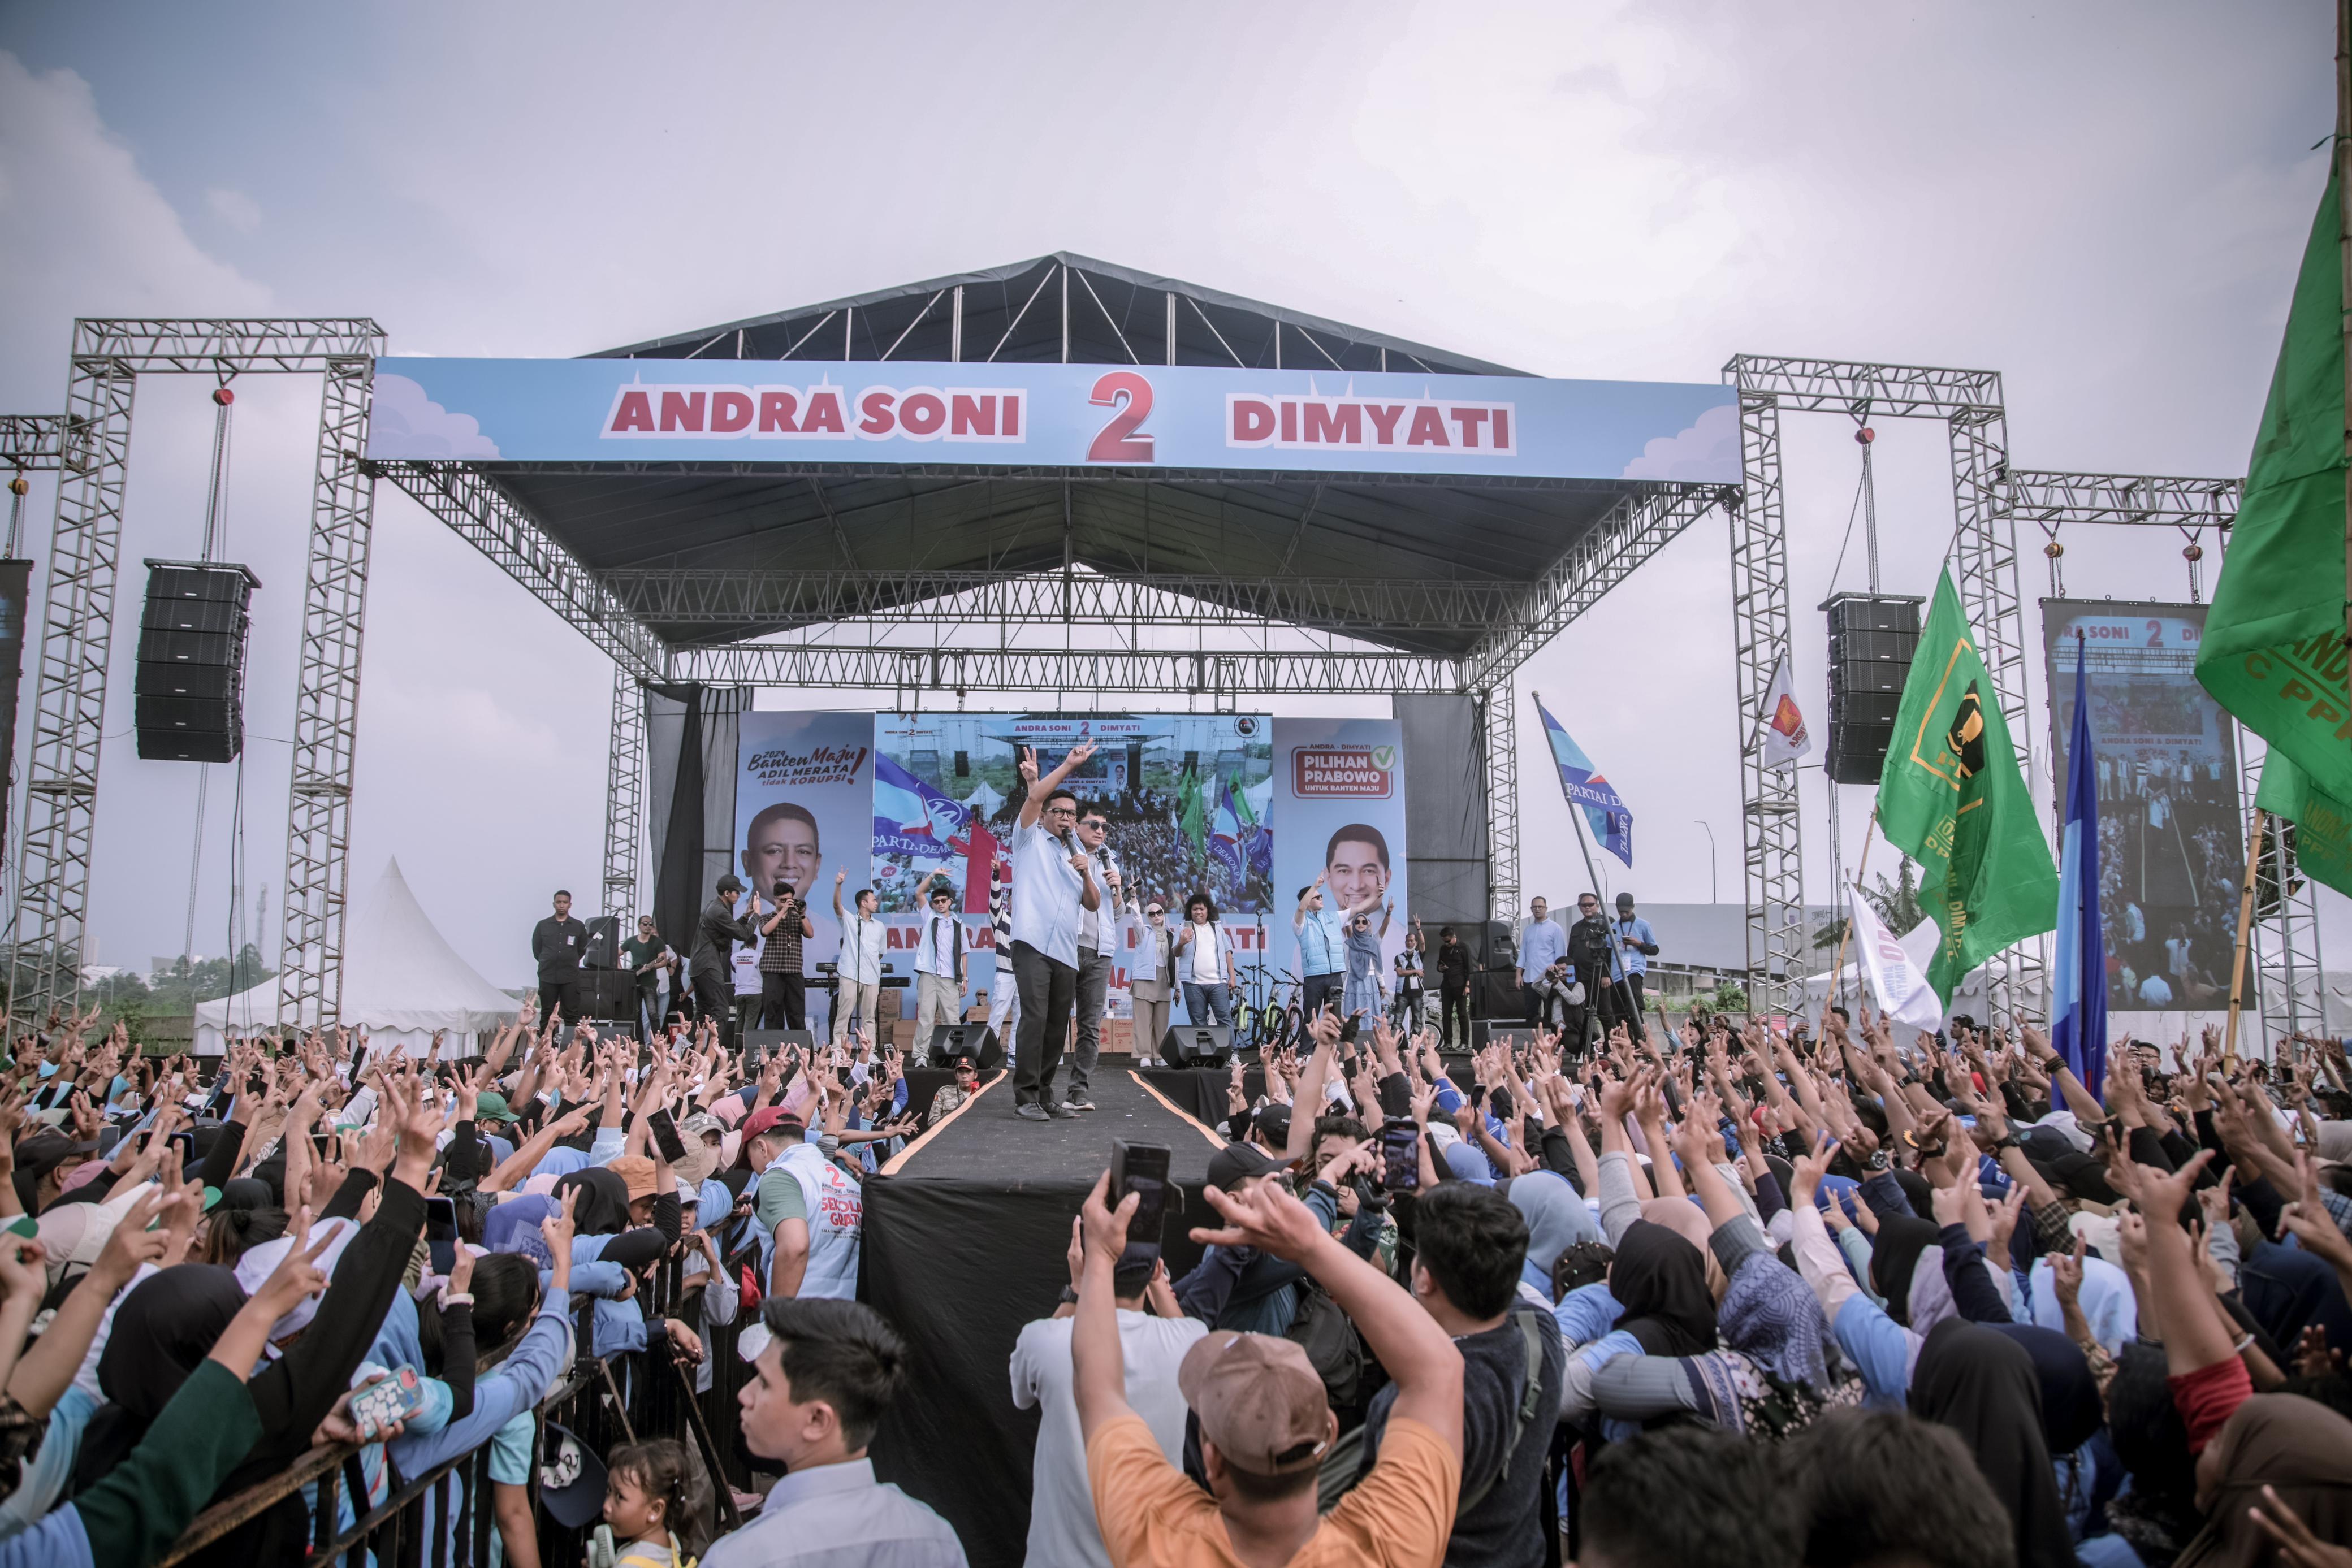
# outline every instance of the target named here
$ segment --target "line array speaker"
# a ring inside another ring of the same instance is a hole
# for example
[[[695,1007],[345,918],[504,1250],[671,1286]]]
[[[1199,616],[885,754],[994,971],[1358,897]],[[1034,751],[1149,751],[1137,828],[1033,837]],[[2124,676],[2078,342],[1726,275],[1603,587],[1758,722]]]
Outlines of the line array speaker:
[[[250,595],[259,580],[242,564],[150,560],[134,685],[134,725],[138,756],[149,759],[226,762],[236,759],[242,748],[242,681]]]
[[[1876,596],[1849,593],[1833,596],[1821,607],[1829,614],[1829,733],[1827,768],[1830,778],[1837,783],[1876,784],[1880,779],[1900,705],[1902,691],[1919,639],[1921,598],[1906,596]]]

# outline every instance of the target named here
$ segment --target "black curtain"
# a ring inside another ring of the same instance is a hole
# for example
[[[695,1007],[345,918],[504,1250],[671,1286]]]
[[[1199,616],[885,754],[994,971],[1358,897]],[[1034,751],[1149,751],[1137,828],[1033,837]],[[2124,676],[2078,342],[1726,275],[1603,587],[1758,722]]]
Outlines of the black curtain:
[[[701,719],[705,688],[698,684],[647,685],[649,751],[655,751],[656,889],[654,912],[659,933],[681,956],[690,956],[700,911],[713,891],[701,885],[705,839],[705,790]]]

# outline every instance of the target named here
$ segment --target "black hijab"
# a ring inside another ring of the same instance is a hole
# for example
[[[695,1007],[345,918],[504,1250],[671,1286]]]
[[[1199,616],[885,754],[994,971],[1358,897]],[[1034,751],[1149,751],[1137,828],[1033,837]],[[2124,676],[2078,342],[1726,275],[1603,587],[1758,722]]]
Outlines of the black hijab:
[[[2089,1439],[2105,1421],[2101,1395],[2084,1353],[2064,1333],[2032,1323],[2010,1322],[1984,1325],[2021,1346],[2032,1359],[2040,1391],[2042,1424],[2045,1441],[2053,1455],[2071,1453]]]
[[[1696,1247],[1667,1226],[1638,1219],[1622,1234],[1610,1269],[1609,1291],[1623,1309],[1615,1327],[1633,1334],[1647,1354],[1668,1356],[1696,1355],[1717,1348],[1717,1309],[1706,1281],[1705,1259]]]
[[[2007,1510],[2013,1528],[2020,1568],[2074,1568],[2075,1557],[2043,1430],[2040,1385],[2032,1354],[2012,1338],[1958,1319],[1946,1319],[1930,1331],[1920,1352],[1907,1394],[1910,1414],[1953,1429],[1969,1447],[1984,1479]]]
[[[1873,1244],[1870,1270],[1873,1290],[1886,1301],[1885,1311],[1898,1324],[1909,1325],[1911,1281],[1920,1255],[1927,1247],[1936,1244],[1939,1232],[1936,1224],[1913,1215],[1882,1216]]]
[[[583,1236],[616,1235],[629,1228],[628,1196],[624,1180],[605,1167],[592,1167],[565,1175],[557,1181],[553,1196],[559,1210],[567,1193],[577,1188],[580,1194],[573,1215],[576,1234]]]
[[[78,1493],[103,1479],[136,1447],[150,1425],[209,1353],[246,1300],[232,1270],[192,1262],[156,1272],[127,1294],[118,1308],[97,1369],[100,1386],[109,1402],[90,1417],[77,1460],[73,1490]]]

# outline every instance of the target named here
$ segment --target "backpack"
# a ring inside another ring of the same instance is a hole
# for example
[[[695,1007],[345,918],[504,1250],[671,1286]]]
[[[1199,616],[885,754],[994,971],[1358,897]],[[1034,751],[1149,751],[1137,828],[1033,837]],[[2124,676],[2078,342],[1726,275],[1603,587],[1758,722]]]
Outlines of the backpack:
[[[1365,1356],[1354,1325],[1323,1288],[1308,1278],[1298,1281],[1299,1301],[1285,1337],[1300,1345],[1325,1386],[1328,1402],[1336,1409],[1346,1409],[1355,1403],[1360,1390]]]
[[[1504,1448],[1499,1469],[1477,1479],[1461,1497],[1455,1511],[1456,1521],[1472,1511],[1505,1477],[1541,1404],[1544,1333],[1556,1331],[1541,1313],[1513,1311],[1509,1316],[1519,1329],[1526,1354],[1520,1398],[1513,1408],[1508,1441]],[[1318,1468],[1318,1512],[1328,1513],[1360,1479],[1365,1430],[1360,1427],[1338,1437]]]

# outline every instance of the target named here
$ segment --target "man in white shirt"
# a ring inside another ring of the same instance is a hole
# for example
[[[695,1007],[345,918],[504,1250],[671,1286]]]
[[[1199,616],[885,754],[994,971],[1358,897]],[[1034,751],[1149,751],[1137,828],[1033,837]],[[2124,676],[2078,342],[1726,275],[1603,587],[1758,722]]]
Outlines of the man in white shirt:
[[[784,1477],[771,1490],[760,1512],[712,1545],[702,1560],[707,1568],[782,1568],[796,1563],[835,1568],[964,1568],[968,1561],[953,1529],[928,1507],[877,1478],[866,1451],[877,1425],[907,1382],[908,1349],[890,1325],[869,1307],[846,1300],[808,1300],[772,1296],[761,1304],[761,1322],[769,1340],[757,1354],[754,1375],[739,1395],[742,1444],[757,1458],[783,1461]]]
[[[1090,1075],[1098,1057],[1101,1023],[1107,1009],[1108,984],[1118,941],[1118,911],[1122,901],[1121,878],[1107,841],[1108,819],[1100,805],[1090,803],[1081,810],[1076,828],[1080,848],[1091,863],[1093,878],[1107,894],[1098,908],[1082,909],[1076,940],[1079,963],[1074,1002],[1075,1042],[1066,1103],[1076,1112],[1095,1109],[1089,1092]]]
[[[1025,1324],[1011,1359],[1012,1399],[1018,1409],[1041,1408],[1041,1422],[1033,1465],[1033,1502],[1025,1561],[1034,1564],[1110,1566],[1097,1521],[1076,1402],[1071,1343],[1075,1284],[1053,1317]],[[1206,1323],[1182,1314],[1155,1249],[1130,1245],[1114,1274],[1113,1285],[1129,1406],[1146,1421],[1170,1464],[1181,1466],[1188,1408],[1178,1384],[1178,1369],[1187,1350],[1208,1332]],[[1083,1264],[1082,1251],[1073,1247],[1074,1274]]]
[[[840,895],[847,873],[837,871],[832,906],[841,931],[836,967],[837,988],[833,1012],[832,1040],[844,1041],[853,1014],[863,1022],[869,1036],[877,1036],[882,955],[887,940],[886,926],[875,916],[879,902],[872,889],[862,889],[854,896],[855,920],[844,915]]]
[[[1091,741],[1079,743],[1053,771],[1040,779],[1034,748],[1024,747],[1019,768],[1026,790],[1013,833],[1012,858],[1016,893],[1012,904],[1013,966],[1019,994],[1013,1092],[1015,1115],[1037,1122],[1076,1114],[1055,1095],[1054,1081],[1066,1041],[1076,996],[1079,960],[1077,939],[1081,911],[1098,909],[1103,899],[1089,858],[1081,851],[1075,832],[1078,801],[1062,783],[1094,750]]]
[[[961,1022],[961,1001],[969,959],[961,919],[953,914],[954,890],[949,883],[934,882],[928,897],[929,908],[918,944],[915,977],[918,999],[913,1049],[919,1053],[927,1051],[935,1026]]]

